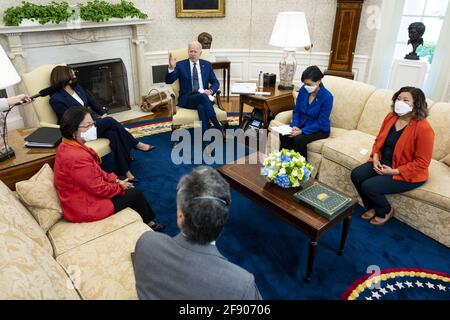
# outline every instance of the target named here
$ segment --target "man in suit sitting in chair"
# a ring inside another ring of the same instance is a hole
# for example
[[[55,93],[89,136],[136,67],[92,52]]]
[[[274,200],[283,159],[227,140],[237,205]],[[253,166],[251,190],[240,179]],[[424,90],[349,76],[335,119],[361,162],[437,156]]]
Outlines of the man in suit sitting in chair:
[[[213,107],[214,99],[215,94],[219,88],[219,83],[213,71],[211,63],[205,60],[200,59],[202,51],[202,45],[197,41],[189,43],[188,48],[189,58],[178,62],[176,60],[170,52],[169,55],[169,61],[168,72],[165,81],[167,84],[171,84],[178,80],[180,84],[180,89],[178,102],[178,106],[190,109],[197,109],[199,118],[202,123],[202,134],[208,129],[209,121],[225,136],[223,128],[218,120]]]

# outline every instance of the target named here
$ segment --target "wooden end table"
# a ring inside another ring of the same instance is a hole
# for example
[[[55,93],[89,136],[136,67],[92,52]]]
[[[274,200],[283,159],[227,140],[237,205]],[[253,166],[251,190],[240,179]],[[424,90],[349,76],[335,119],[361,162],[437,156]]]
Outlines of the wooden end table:
[[[357,199],[353,197],[350,206],[331,220],[326,219],[318,214],[312,209],[294,200],[293,194],[301,189],[297,188],[284,189],[272,183],[268,183],[261,174],[262,163],[265,155],[261,153],[255,153],[231,164],[227,164],[218,169],[218,170],[234,189],[235,189],[271,212],[280,217],[295,227],[310,238],[309,251],[305,278],[306,282],[311,280],[313,266],[319,239],[330,230],[343,220],[343,226],[338,253],[342,256],[349,228],[354,207],[357,205]],[[311,179],[311,183],[317,180]]]
[[[223,69],[223,95],[225,98],[225,94],[227,94],[227,102],[229,102],[230,94],[230,74],[231,62],[226,58],[219,58],[214,62],[212,62],[212,66],[213,70],[216,69]]]
[[[262,110],[263,114],[263,128],[267,129],[269,125],[269,113],[272,112],[274,116],[283,111],[293,110],[294,104],[293,90],[279,90],[277,84],[276,86],[266,87],[258,91],[270,92],[270,95],[246,95],[242,94],[240,95],[239,112],[239,126],[242,126],[242,120],[244,103],[254,108]],[[294,90],[298,90],[298,88],[294,88]]]
[[[11,190],[15,190],[15,183],[24,180],[28,179],[31,177],[46,163],[53,167],[57,148],[28,148],[24,146],[24,138],[36,130],[36,128],[21,129],[11,130],[8,133],[8,145],[13,148],[15,152],[15,156],[10,159],[0,162],[0,180],[4,182]]]

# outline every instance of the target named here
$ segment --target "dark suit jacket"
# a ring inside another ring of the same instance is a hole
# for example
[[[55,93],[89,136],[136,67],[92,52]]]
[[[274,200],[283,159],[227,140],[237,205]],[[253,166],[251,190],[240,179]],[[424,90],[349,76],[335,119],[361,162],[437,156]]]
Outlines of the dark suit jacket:
[[[192,79],[189,60],[188,58],[177,63],[174,71],[166,74],[165,82],[170,85],[178,79],[180,84],[180,89],[178,101],[178,106],[184,107],[187,103],[187,99],[188,95],[192,93]],[[211,63],[205,60],[200,59],[199,63],[201,70],[203,88],[212,90],[214,95],[216,93],[220,85],[213,71]],[[209,89],[209,84],[212,86]]]
[[[50,98],[50,104],[52,108],[56,114],[58,119],[58,125],[65,111],[71,107],[76,106],[81,106],[81,104],[63,89],[60,89],[53,94]],[[85,107],[90,107],[94,111],[100,116],[106,113],[106,108],[103,107],[86,93],[84,89],[79,85],[75,85],[73,89],[79,96],[83,101]]]
[[[140,299],[163,299],[172,300],[197,299],[204,300],[208,299],[215,300],[257,300],[262,299],[256,286],[254,276],[240,267],[226,260],[218,251],[215,245],[200,245],[189,242],[185,236],[180,234],[173,238],[161,233],[149,231],[144,233],[138,241],[132,257],[136,280],[136,289]]]

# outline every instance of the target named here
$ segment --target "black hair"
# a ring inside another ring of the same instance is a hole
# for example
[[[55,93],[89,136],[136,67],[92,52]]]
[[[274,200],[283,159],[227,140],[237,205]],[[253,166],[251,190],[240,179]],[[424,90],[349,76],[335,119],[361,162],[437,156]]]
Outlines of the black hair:
[[[78,130],[79,126],[82,122],[87,114],[89,114],[89,110],[87,108],[78,106],[74,106],[65,111],[62,118],[60,122],[60,129],[61,133],[64,138],[74,140],[74,133]]]
[[[177,204],[184,216],[184,222],[180,229],[190,241],[200,244],[207,244],[217,239],[221,232],[228,218],[228,213],[231,200],[229,185],[221,175],[215,169],[205,166],[195,168],[189,175],[182,177],[178,185],[177,200]]]
[[[425,95],[421,89],[415,87],[407,86],[403,87],[393,95],[392,99],[392,103],[391,107],[394,112],[395,108],[395,104],[399,95],[403,92],[408,92],[412,95],[413,101],[413,106],[412,115],[414,119],[420,120],[428,117],[429,113],[428,107]]]
[[[312,82],[316,82],[322,79],[324,76],[321,70],[316,66],[310,66],[306,68],[302,74],[301,79],[302,83],[303,82],[308,79],[314,81]]]

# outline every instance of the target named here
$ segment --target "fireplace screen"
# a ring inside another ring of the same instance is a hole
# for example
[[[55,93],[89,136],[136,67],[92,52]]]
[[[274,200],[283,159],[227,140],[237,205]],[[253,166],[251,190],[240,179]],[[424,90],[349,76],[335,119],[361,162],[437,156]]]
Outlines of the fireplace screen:
[[[68,65],[76,71],[79,83],[87,92],[90,95],[103,106],[107,108],[109,113],[114,113],[131,109],[130,105],[128,85],[127,74],[125,66],[122,60],[118,58],[119,59],[112,59],[72,64]]]

